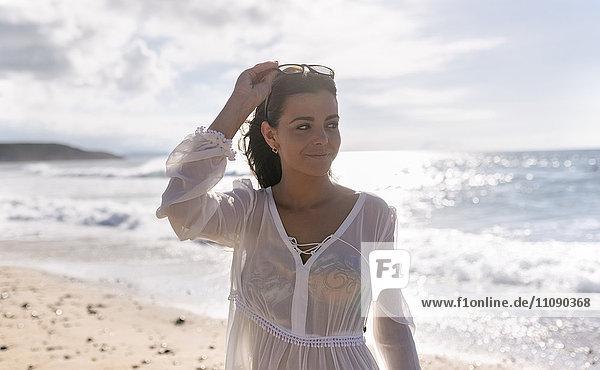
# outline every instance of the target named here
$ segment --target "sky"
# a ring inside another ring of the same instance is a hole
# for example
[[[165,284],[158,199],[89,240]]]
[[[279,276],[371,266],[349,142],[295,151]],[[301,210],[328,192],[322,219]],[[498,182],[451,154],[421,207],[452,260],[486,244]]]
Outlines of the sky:
[[[343,151],[370,150],[513,151],[526,150],[600,149],[600,28],[597,23],[600,1],[455,0],[307,1],[287,0],[265,1],[122,0],[48,1],[0,0],[0,142],[56,142],[90,150],[104,150],[119,154],[142,152],[167,153],[198,126],[209,126],[225,104],[240,73],[260,62],[323,64],[335,69]]]

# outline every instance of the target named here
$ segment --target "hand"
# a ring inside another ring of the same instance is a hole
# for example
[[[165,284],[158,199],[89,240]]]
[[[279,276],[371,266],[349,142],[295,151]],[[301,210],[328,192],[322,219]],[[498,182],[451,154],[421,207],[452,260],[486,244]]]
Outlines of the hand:
[[[252,110],[265,100],[271,91],[272,82],[278,73],[277,67],[279,62],[273,62],[269,61],[257,64],[253,67],[245,70],[241,73],[236,82],[232,96],[234,96],[246,106],[251,108]]]
[[[259,104],[263,102],[270,92],[273,79],[278,73],[277,66],[278,62],[264,62],[258,64],[253,67],[243,71],[237,80],[233,93],[215,120],[208,128],[223,133],[226,138],[232,139],[235,134],[251,113]]]

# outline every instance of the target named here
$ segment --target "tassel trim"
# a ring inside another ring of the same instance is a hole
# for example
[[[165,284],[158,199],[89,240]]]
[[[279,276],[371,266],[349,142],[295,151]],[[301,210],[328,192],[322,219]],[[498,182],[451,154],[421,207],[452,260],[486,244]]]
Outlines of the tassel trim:
[[[207,129],[203,126],[201,126],[196,128],[195,135],[196,137],[201,136],[206,139],[213,144],[218,146],[223,149],[224,153],[230,161],[234,161],[235,157],[236,151],[232,149],[232,139],[225,138],[224,134],[218,131],[210,129]]]
[[[238,294],[230,294],[228,299],[234,302],[237,308],[241,311],[254,322],[273,336],[286,342],[302,346],[315,347],[337,347],[356,346],[366,343],[365,335],[351,336],[331,336],[309,337],[298,336],[292,333],[288,330],[272,323],[268,320],[252,311],[240,298]]]

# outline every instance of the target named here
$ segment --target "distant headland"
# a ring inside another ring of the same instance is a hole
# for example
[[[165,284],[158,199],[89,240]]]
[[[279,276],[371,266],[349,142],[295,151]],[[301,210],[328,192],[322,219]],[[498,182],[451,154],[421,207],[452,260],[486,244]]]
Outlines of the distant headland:
[[[53,143],[0,143],[0,161],[35,161],[58,160],[80,160],[103,159],[122,159],[123,157],[104,152],[97,152],[87,151],[65,145]]]

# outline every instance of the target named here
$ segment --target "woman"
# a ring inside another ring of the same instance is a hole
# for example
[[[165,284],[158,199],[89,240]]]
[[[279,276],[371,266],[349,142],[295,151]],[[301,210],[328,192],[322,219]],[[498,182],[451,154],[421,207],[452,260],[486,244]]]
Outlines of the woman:
[[[396,226],[396,211],[375,194],[355,191],[332,181],[330,167],[340,147],[339,117],[333,70],[323,66],[283,65],[278,68],[277,62],[264,62],[242,72],[228,101],[208,130],[201,126],[177,146],[167,159],[167,175],[171,178],[156,214],[160,218],[167,217],[180,240],[204,238],[232,247],[234,251],[231,273],[230,305],[227,332],[226,369],[380,369],[420,369],[412,335],[414,324],[399,288],[384,290],[373,304],[373,334],[379,358],[378,362],[365,343],[364,330],[367,317],[363,310],[371,301],[368,273],[360,267],[365,258],[360,243],[393,242]],[[244,153],[261,187],[255,190],[249,178],[234,181],[232,191],[222,193],[211,190],[224,175],[227,159],[234,160],[231,139],[254,109],[255,114],[244,137]]]

